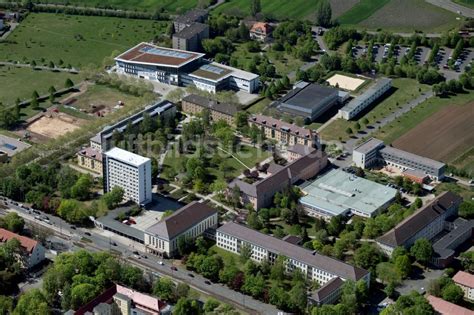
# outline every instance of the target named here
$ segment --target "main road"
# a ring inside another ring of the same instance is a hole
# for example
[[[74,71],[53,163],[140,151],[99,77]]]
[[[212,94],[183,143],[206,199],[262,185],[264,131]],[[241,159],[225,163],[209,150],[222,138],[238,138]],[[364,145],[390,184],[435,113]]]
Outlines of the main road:
[[[185,282],[191,287],[199,291],[212,296],[219,300],[232,305],[251,314],[259,314],[274,315],[279,313],[278,309],[271,305],[256,300],[251,297],[232,290],[221,284],[215,283],[211,283],[199,274],[189,271],[182,267],[176,266],[172,269],[173,264],[172,260],[159,259],[158,257],[147,254],[127,245],[121,243],[116,239],[112,240],[91,230],[74,227],[60,218],[34,210],[36,212],[20,207],[20,204],[8,200],[2,202],[7,206],[8,210],[16,212],[26,220],[34,224],[39,225],[52,231],[56,235],[66,240],[73,245],[73,250],[78,250],[82,248],[93,251],[103,251],[112,250],[112,252],[120,253],[122,259],[156,276],[167,276],[178,282]],[[137,251],[140,255],[135,255]],[[47,216],[48,220],[43,219]]]

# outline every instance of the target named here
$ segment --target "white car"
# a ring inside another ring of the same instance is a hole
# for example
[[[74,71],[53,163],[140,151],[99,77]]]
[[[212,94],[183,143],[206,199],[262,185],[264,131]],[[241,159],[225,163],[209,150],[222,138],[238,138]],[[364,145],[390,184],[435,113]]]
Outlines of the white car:
[[[164,265],[163,261],[158,261],[159,266],[160,265]]]

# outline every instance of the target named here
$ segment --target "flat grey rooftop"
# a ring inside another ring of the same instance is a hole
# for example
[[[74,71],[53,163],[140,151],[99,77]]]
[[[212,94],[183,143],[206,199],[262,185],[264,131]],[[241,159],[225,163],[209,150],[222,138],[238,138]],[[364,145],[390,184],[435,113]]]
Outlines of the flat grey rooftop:
[[[444,167],[445,165],[444,163],[428,158],[424,157],[402,150],[393,147],[387,146],[379,151],[381,152],[379,153],[392,155],[397,157],[415,162],[419,164],[427,166],[436,169],[440,169]]]
[[[3,135],[0,135],[0,151],[4,152],[10,157],[30,147],[31,145],[22,141]]]
[[[369,139],[353,149],[353,150],[361,153],[366,154],[370,152],[376,148],[382,145],[383,145],[383,141],[380,140],[375,138],[371,138]]]
[[[278,101],[279,103],[292,105],[297,107],[313,109],[313,108],[318,106],[320,102],[321,102],[328,98],[338,94],[338,90],[331,87],[327,87],[316,84],[309,84],[305,85],[300,82],[296,87]]]

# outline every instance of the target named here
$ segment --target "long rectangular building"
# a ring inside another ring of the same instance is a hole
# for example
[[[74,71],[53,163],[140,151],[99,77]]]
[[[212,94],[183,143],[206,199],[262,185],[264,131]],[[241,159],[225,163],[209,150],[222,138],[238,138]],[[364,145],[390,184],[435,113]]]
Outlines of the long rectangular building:
[[[317,133],[313,130],[300,127],[294,124],[290,124],[278,119],[269,116],[261,115],[252,115],[249,119],[250,126],[255,125],[262,131],[265,136],[265,138],[275,140],[279,143],[285,145],[292,145],[299,144],[311,147],[319,147],[319,142]]]
[[[414,244],[417,239],[424,238],[431,240],[441,232],[445,226],[445,220],[449,217],[456,216],[458,208],[462,201],[461,197],[449,191],[447,191],[438,196],[398,224],[393,229],[376,239],[377,243],[382,250],[389,256],[397,246],[402,246],[407,248]]]
[[[369,106],[384,94],[391,88],[391,79],[387,78],[382,78],[377,80],[375,84],[368,89],[363,93],[355,98],[342,108],[339,110],[338,115],[341,118],[348,120],[352,119]]]
[[[182,108],[183,112],[191,114],[198,114],[205,110],[209,110],[212,121],[216,122],[220,120],[225,120],[229,126],[235,126],[234,120],[234,116],[238,111],[237,106],[231,104],[218,102],[202,96],[195,94],[191,94],[186,96],[182,99]]]
[[[218,247],[235,254],[239,254],[244,246],[249,246],[252,252],[251,259],[257,262],[267,261],[272,265],[278,257],[282,256],[286,258],[286,272],[291,273],[294,269],[299,269],[306,277],[310,281],[316,281],[318,284],[323,285],[338,277],[343,280],[350,280],[357,281],[363,279],[369,286],[370,278],[370,272],[361,268],[356,267],[341,261],[304,248],[274,237],[270,236],[236,223],[230,222],[218,228],[216,232],[216,241]],[[336,287],[332,288],[331,293],[339,289],[342,283]],[[330,296],[329,292],[325,292],[325,296]]]
[[[353,163],[357,166],[364,169],[372,166],[380,162],[390,166],[395,167],[405,172],[407,171],[416,171],[416,177],[423,177],[424,174],[435,180],[440,180],[444,178],[444,174],[446,167],[444,163],[395,148],[390,146],[386,146],[381,140],[375,138],[371,138],[354,148],[353,153]],[[411,177],[410,172],[406,174]]]
[[[120,74],[126,74],[149,80],[177,86],[194,86],[199,89],[211,92],[215,92],[225,89],[243,90],[249,93],[253,93],[258,89],[260,84],[258,75],[235,68],[209,61],[204,59],[205,54],[183,50],[167,48],[158,46],[148,43],[140,43],[115,58],[116,64],[116,71]]]

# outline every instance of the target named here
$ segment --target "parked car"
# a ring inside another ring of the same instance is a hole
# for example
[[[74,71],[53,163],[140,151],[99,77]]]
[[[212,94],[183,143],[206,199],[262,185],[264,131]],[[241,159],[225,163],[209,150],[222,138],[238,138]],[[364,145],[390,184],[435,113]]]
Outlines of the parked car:
[[[90,236],[92,236],[90,232],[85,232],[85,235]]]
[[[163,261],[159,260],[161,261],[158,261],[159,266],[160,265],[164,265]]]
[[[173,266],[171,266],[171,270],[176,271],[178,270],[177,267]]]

